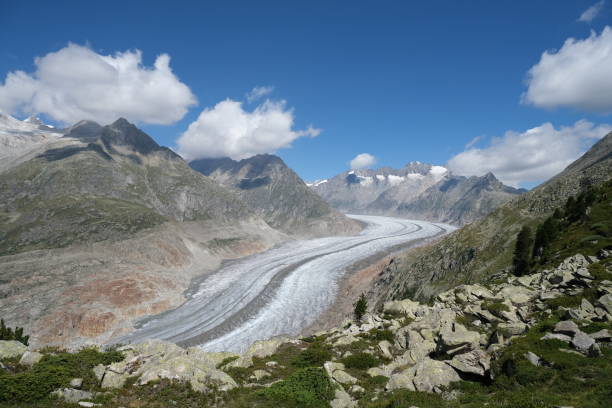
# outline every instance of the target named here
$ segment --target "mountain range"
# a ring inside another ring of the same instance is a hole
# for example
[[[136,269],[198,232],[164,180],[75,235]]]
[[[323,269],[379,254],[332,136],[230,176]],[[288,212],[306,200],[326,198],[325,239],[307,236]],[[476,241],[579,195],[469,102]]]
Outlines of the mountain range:
[[[516,197],[492,211],[489,215],[462,228],[435,243],[408,252],[394,259],[392,264],[384,268],[371,288],[370,295],[379,305],[390,299],[409,297],[415,299],[427,299],[436,294],[458,284],[475,282],[487,282],[501,272],[508,272],[511,268],[513,253],[518,232],[524,225],[534,227],[557,209],[562,208],[570,197],[574,197],[592,187],[601,185],[609,180],[612,174],[612,132],[593,145],[589,150],[560,173],[541,185]]]
[[[385,167],[374,170],[370,169],[353,170],[342,173],[330,179],[319,180],[308,184],[311,188],[335,208],[345,213],[353,213],[396,216],[463,225],[474,221],[486,215],[502,204],[525,191],[504,185],[491,173],[478,177],[454,176],[447,168],[415,161],[409,163],[401,169]]]
[[[135,320],[146,315],[158,313],[182,303],[185,291],[195,277],[217,268],[223,260],[245,256],[295,238],[356,233],[362,228],[359,224],[332,209],[307,187],[279,158],[268,156],[247,160],[248,170],[237,172],[239,187],[224,185],[194,169],[172,150],[158,145],[151,137],[123,118],[105,127],[90,121],[81,121],[66,129],[55,129],[33,119],[22,121],[3,115],[0,122],[0,139],[3,155],[0,166],[0,306],[6,320],[18,320],[39,334],[31,341],[43,344],[61,344],[68,335],[76,345],[85,342],[103,342],[111,336],[128,331]],[[22,306],[27,300],[29,307],[25,311]],[[270,182],[260,185],[262,178]]]

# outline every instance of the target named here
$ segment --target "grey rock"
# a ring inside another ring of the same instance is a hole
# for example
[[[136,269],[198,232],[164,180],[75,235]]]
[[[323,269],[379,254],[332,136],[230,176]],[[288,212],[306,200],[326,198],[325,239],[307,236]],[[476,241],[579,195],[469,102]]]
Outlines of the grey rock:
[[[335,392],[334,399],[330,403],[331,408],[357,408],[357,402],[352,399],[348,393],[342,389],[336,389]]]
[[[81,378],[75,378],[71,380],[69,384],[71,388],[79,389],[81,388],[83,383],[83,379]]]
[[[63,399],[68,402],[73,403],[78,403],[79,401],[91,399],[93,398],[94,394],[91,392],[69,388],[63,388],[53,391],[51,394]]]
[[[612,294],[607,294],[602,296],[598,299],[597,304],[602,307],[606,310],[608,314],[612,314]]]
[[[571,341],[571,337],[567,335],[560,333],[548,333],[539,339],[542,340],[557,340],[562,341],[569,344]]]
[[[590,337],[599,342],[608,342],[612,340],[612,333],[607,329],[603,329],[599,331],[594,333],[589,334]]]
[[[576,333],[580,331],[577,325],[572,321],[567,320],[565,321],[561,321],[556,324],[553,330],[554,332],[559,333],[560,333],[572,336]]]
[[[460,372],[484,376],[490,369],[490,356],[485,352],[479,349],[477,349],[463,354],[455,355],[448,364]]]
[[[43,354],[33,351],[25,351],[21,357],[19,364],[27,366],[31,366],[37,363],[43,358]]]
[[[106,371],[106,367],[102,364],[99,364],[93,368],[93,371],[96,378],[99,382],[101,382],[104,376]]]
[[[267,377],[270,377],[271,375],[270,373],[264,370],[254,370],[253,373],[252,377],[256,380],[258,381]]]
[[[595,344],[595,340],[586,334],[581,331],[577,331],[572,339],[571,343],[580,353],[588,354],[591,347]]]
[[[527,330],[527,324],[520,322],[511,322],[507,323],[498,323],[497,330],[502,333],[505,337],[509,337],[524,334]]]
[[[408,369],[398,373],[392,374],[385,388],[386,390],[390,391],[398,389],[407,389],[411,391],[415,391],[416,389],[413,382],[414,376],[414,372]]]
[[[117,389],[122,388],[127,380],[128,375],[122,373],[118,373],[109,370],[104,374],[102,382],[101,387],[105,389]]]
[[[539,366],[540,364],[540,357],[533,353],[529,351],[525,354],[525,357],[531,364],[535,366]]]
[[[448,386],[449,384],[460,380],[459,376],[453,368],[444,362],[430,359],[427,358],[419,362],[408,370],[414,374],[413,385],[417,391],[433,392],[435,388],[442,386]]]

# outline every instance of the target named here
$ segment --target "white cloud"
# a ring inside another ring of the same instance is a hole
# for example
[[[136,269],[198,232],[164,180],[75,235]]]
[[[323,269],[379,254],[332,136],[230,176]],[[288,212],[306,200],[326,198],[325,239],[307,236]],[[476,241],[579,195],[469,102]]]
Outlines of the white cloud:
[[[190,160],[207,157],[230,157],[234,159],[240,159],[263,153],[269,153],[281,148],[289,146],[297,138],[306,136],[315,137],[319,135],[321,129],[316,129],[310,126],[305,130],[294,130],[294,117],[292,109],[287,109],[284,101],[276,102],[267,100],[250,112],[244,110],[241,102],[228,99],[219,103],[212,108],[205,109],[180,137],[177,142],[179,152],[185,159]]]
[[[589,146],[612,130],[612,126],[607,124],[595,125],[587,120],[580,120],[571,126],[556,128],[549,122],[521,133],[509,131],[502,137],[492,139],[490,145],[484,148],[471,148],[451,158],[446,166],[456,174],[469,176],[474,175],[480,176],[490,171],[494,173],[504,183],[514,186],[543,181],[555,175],[580,156]]]
[[[13,114],[33,114],[44,113],[56,120],[69,124],[85,119],[94,120],[103,124],[109,123],[120,117],[124,117],[133,122],[160,124],[168,124],[180,120],[191,106],[196,103],[196,99],[188,87],[176,77],[169,66],[170,58],[167,54],[160,54],[151,68],[142,65],[141,50],[119,52],[113,55],[101,55],[87,47],[74,44],[70,44],[60,50],[35,59],[36,69],[33,73],[18,71],[8,73],[4,83],[0,85],[0,109]]]
[[[590,7],[582,13],[578,20],[580,22],[584,22],[589,23],[593,20],[600,14],[603,9],[605,4],[605,0],[601,0]]]
[[[372,166],[376,161],[375,157],[367,153],[361,153],[363,154],[359,154],[349,162],[352,170],[360,169]]]
[[[605,27],[599,36],[593,31],[590,36],[583,40],[567,39],[559,51],[545,51],[542,55],[540,61],[528,71],[528,88],[522,98],[523,102],[546,108],[563,107],[572,107],[587,111],[603,112],[607,113],[612,112],[612,31],[611,27]]]
[[[272,86],[255,86],[251,91],[247,93],[246,98],[249,103],[251,103],[255,101],[260,99],[265,96],[268,95],[274,91],[274,87]]]

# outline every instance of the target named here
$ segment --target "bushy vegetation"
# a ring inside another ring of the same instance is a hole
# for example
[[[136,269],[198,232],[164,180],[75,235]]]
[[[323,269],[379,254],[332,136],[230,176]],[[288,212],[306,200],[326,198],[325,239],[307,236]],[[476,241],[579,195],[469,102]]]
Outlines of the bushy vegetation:
[[[269,388],[258,393],[271,401],[276,402],[278,406],[292,408],[318,408],[329,407],[329,401],[334,397],[334,388],[327,375],[323,369],[310,367],[298,370],[286,379],[273,385]]]
[[[103,352],[93,348],[85,348],[76,353],[62,352],[45,355],[42,360],[29,369],[25,370],[17,366],[13,371],[7,370],[0,370],[0,402],[24,402],[48,399],[50,392],[58,388],[67,387],[72,378],[83,378],[83,389],[93,390],[97,388],[97,381],[92,370],[98,364],[110,364],[123,359],[123,355],[117,351],[109,351]]]
[[[15,340],[20,342],[26,346],[28,346],[29,336],[23,334],[23,327],[15,327],[15,329],[10,329],[12,328],[6,326],[4,320],[0,318],[0,340]]]
[[[381,364],[380,360],[371,354],[363,352],[358,353],[342,358],[341,361],[345,366],[347,368],[351,369],[355,369],[366,370],[370,368],[375,367]]]

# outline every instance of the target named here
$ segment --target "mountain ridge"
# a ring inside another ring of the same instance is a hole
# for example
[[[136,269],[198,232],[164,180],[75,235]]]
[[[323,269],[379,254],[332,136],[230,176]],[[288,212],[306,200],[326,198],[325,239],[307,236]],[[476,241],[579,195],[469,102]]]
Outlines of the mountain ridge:
[[[382,167],[378,169],[353,170],[344,172],[332,178],[309,183],[310,187],[334,207],[344,212],[408,217],[458,225],[466,224],[480,218],[511,198],[526,191],[504,185],[490,172],[480,177],[473,176],[467,177],[454,175],[444,167],[414,161],[408,163],[401,169]]]

